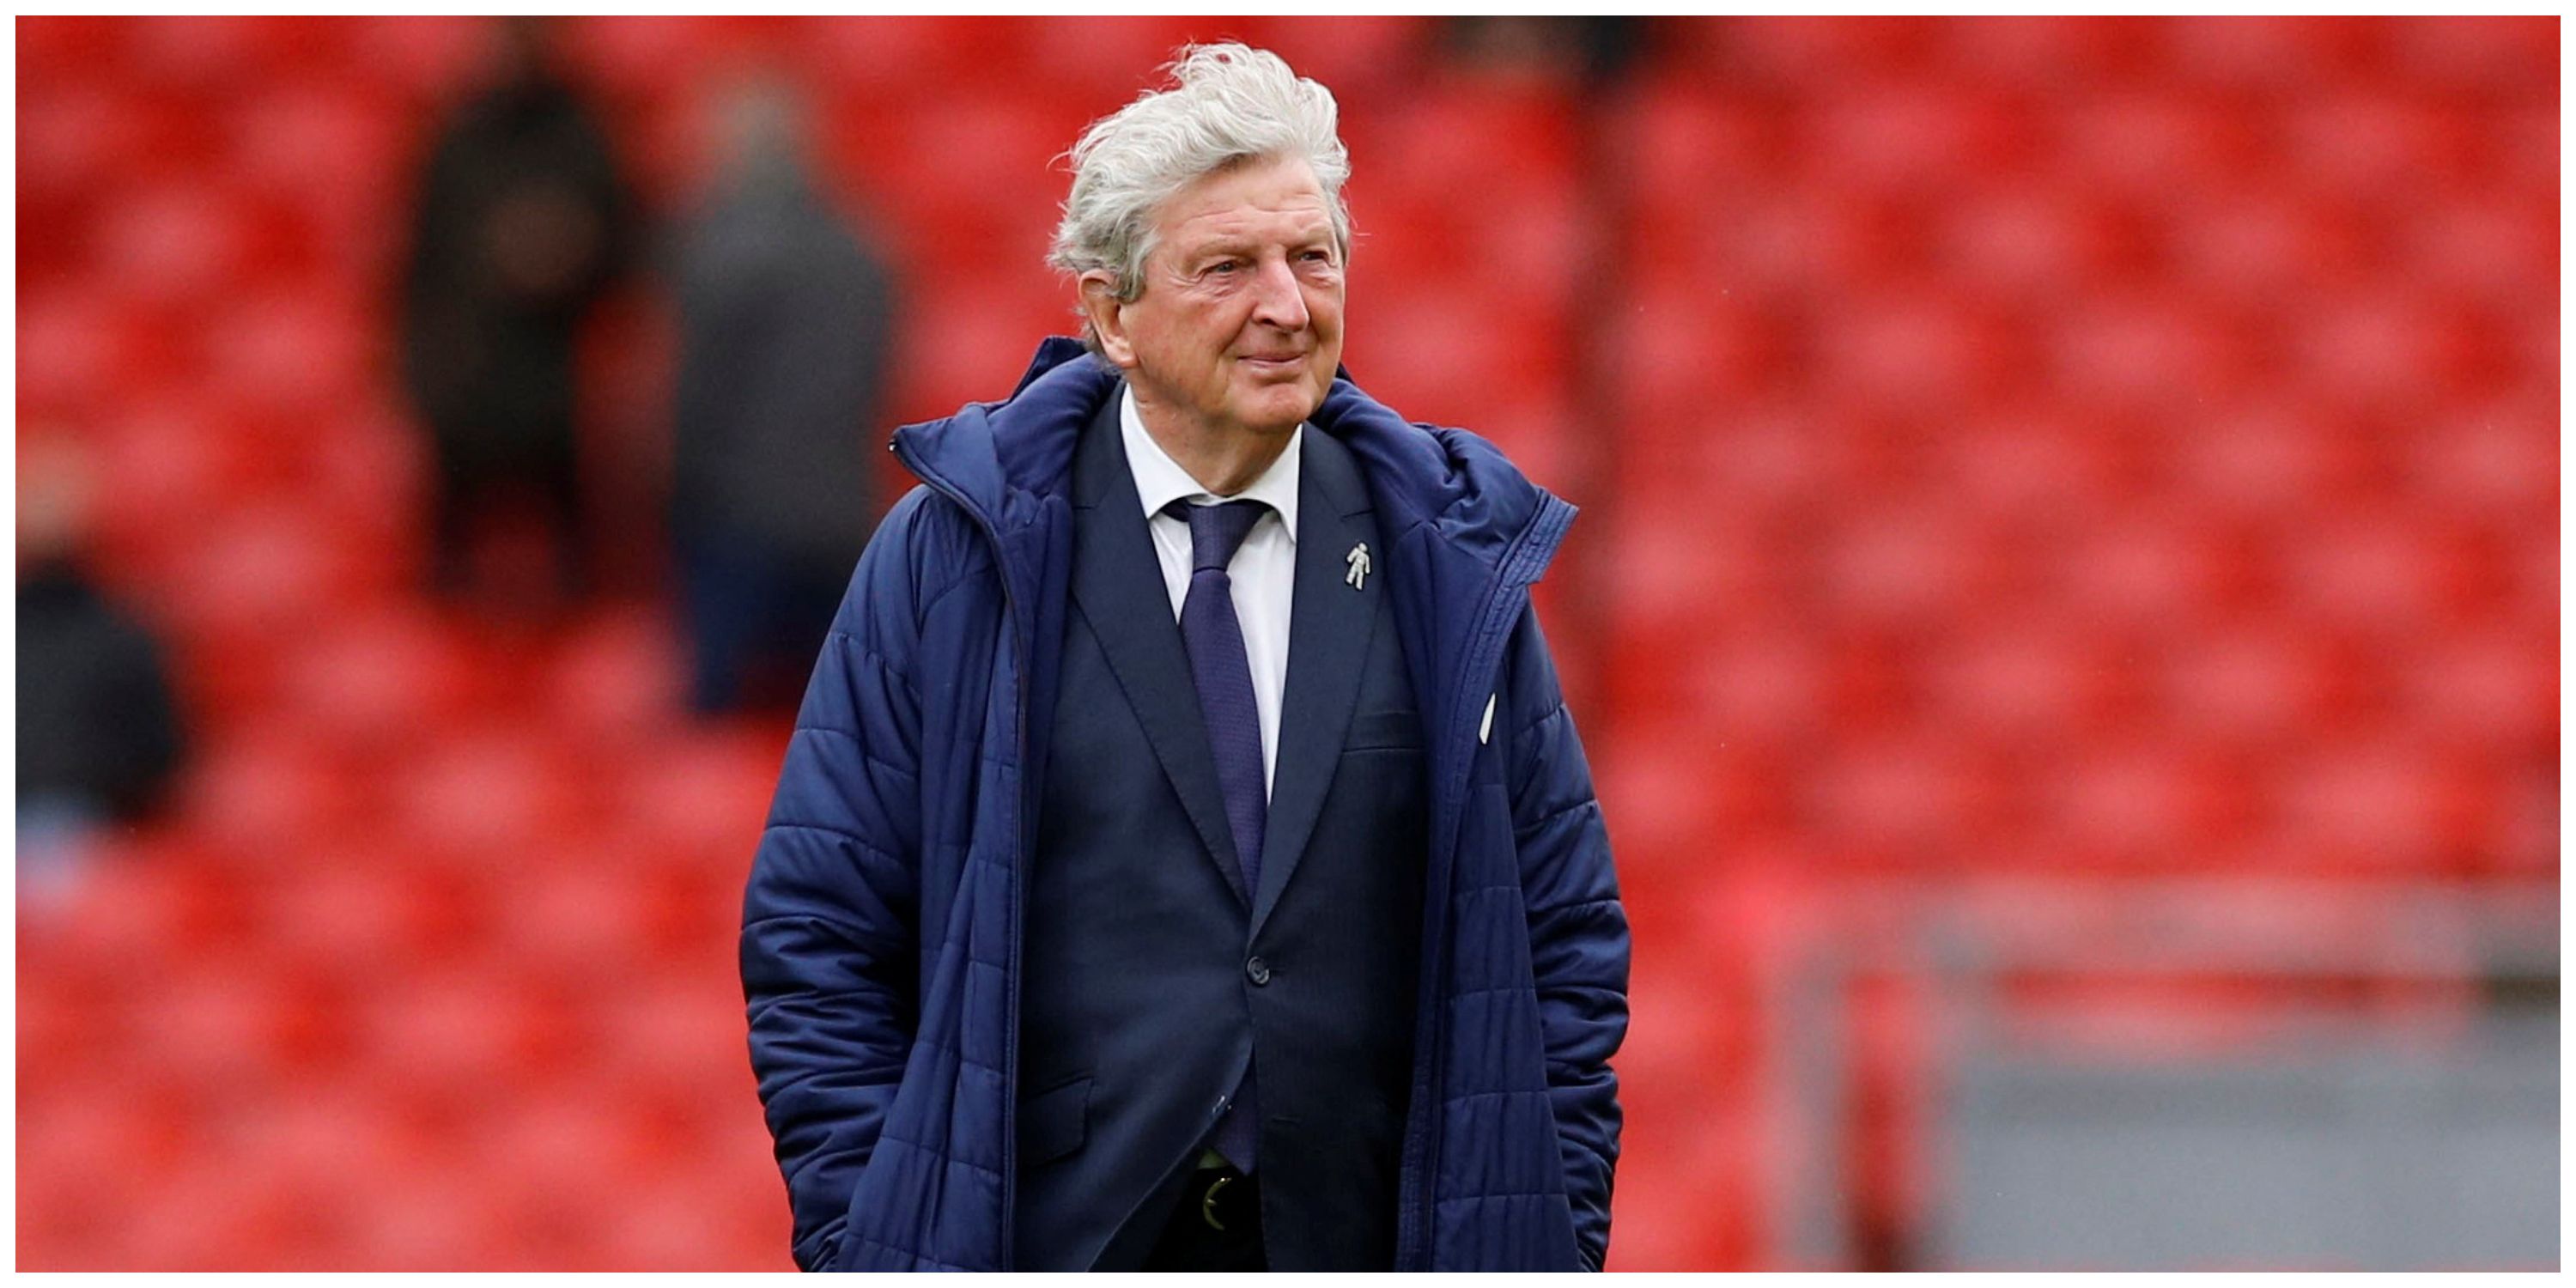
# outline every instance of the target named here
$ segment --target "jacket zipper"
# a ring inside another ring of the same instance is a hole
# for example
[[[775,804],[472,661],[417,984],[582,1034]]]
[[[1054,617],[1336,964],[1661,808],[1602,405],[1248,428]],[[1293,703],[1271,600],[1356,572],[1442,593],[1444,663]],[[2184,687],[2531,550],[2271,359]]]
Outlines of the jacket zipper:
[[[1005,1195],[1000,1207],[994,1269],[1007,1272],[1012,1262],[1016,1138],[1016,1088],[1019,996],[1018,984],[1022,931],[1022,887],[1025,882],[1030,832],[1026,796],[1030,766],[1021,763],[1021,799],[1013,801],[1015,837],[1012,879],[1005,893],[1009,901],[1006,971],[1011,987],[1006,990],[1006,1017],[1000,1143],[1000,1184]],[[1017,650],[1021,626],[1017,596],[998,528],[957,486],[924,465],[898,438],[889,442],[889,448],[907,468],[967,514],[989,546],[1003,594],[1007,629],[1003,647]],[[1014,673],[1015,744],[1024,763],[1028,745],[1028,656],[1015,658]]]
[[[1491,693],[1500,666],[1502,642],[1535,573],[1552,556],[1575,512],[1571,505],[1551,496],[1505,551],[1479,609],[1479,624],[1470,641],[1469,665],[1463,671],[1454,709],[1462,713],[1478,675]],[[1415,1264],[1398,1268],[1431,1271],[1434,1254],[1428,1229],[1435,1197],[1438,1151],[1437,1104],[1443,1073],[1441,1052],[1447,1024],[1436,980],[1445,952],[1449,918],[1445,906],[1432,922],[1442,939],[1428,946],[1424,961],[1435,982],[1428,990],[1431,1014],[1417,1025],[1417,1042],[1427,1045],[1426,1078],[1416,1085],[1417,1099],[1427,1093],[1435,1104],[1426,1112],[1426,1128],[1412,1158],[1400,1161],[1399,1172],[1414,1167],[1418,1192],[1400,1215],[1399,1259],[1409,1243]],[[1447,870],[1453,875],[1458,831],[1463,825],[1465,784],[1472,775],[1473,750],[1465,750],[1453,786],[1443,783],[1446,799],[1439,804],[1446,823]],[[1469,746],[1463,718],[1443,734],[1462,748]]]

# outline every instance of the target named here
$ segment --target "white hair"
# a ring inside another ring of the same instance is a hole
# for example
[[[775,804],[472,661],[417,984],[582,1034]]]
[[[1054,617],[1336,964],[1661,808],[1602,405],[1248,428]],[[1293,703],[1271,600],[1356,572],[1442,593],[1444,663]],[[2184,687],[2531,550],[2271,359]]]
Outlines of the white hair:
[[[1251,161],[1290,158],[1306,161],[1326,196],[1338,248],[1348,257],[1351,223],[1340,193],[1350,170],[1346,149],[1337,134],[1337,105],[1329,89],[1310,79],[1299,79],[1280,56],[1237,43],[1184,46],[1165,68],[1172,83],[1169,89],[1147,91],[1122,110],[1092,123],[1068,154],[1075,175],[1048,262],[1075,277],[1103,269],[1113,274],[1116,298],[1132,302],[1143,289],[1142,267],[1154,244],[1153,214],[1161,204],[1196,180]],[[1085,342],[1097,348],[1086,322]]]

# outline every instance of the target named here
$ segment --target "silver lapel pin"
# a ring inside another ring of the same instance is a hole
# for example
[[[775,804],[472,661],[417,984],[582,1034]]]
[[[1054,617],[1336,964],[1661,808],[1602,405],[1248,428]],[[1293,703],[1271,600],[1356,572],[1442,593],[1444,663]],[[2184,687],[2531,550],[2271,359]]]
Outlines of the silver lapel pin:
[[[1355,589],[1363,589],[1365,579],[1371,569],[1370,558],[1365,542],[1354,545],[1347,556],[1348,570],[1345,582]]]

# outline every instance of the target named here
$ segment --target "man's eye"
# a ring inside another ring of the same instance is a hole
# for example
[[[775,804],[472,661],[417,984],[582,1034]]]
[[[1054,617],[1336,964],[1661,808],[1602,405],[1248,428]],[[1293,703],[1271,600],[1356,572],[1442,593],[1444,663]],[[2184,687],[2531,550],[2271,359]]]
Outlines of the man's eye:
[[[1229,259],[1215,262],[1210,265],[1206,271],[1212,274],[1228,274],[1240,268],[1240,261]]]

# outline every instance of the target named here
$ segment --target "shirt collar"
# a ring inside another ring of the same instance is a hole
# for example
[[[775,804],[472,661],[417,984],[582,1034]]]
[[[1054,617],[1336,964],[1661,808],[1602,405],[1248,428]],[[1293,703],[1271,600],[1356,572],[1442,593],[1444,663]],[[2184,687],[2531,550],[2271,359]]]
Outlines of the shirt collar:
[[[1297,505],[1300,481],[1303,424],[1293,430],[1284,451],[1259,477],[1232,498],[1220,498],[1209,492],[1163,450],[1143,425],[1133,392],[1121,382],[1120,429],[1139,499],[1149,521],[1174,499],[1211,500],[1253,499],[1269,505],[1279,516],[1293,546],[1297,529]]]

